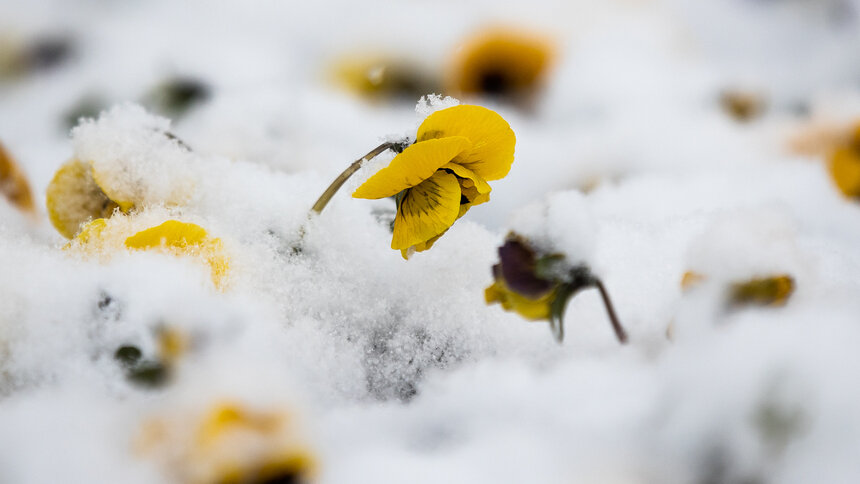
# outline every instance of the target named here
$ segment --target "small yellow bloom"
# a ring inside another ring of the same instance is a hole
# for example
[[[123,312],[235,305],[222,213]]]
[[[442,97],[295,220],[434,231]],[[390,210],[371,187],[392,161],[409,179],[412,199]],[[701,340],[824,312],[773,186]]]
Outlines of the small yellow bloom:
[[[853,198],[860,197],[860,122],[855,127],[850,139],[836,147],[832,152],[829,159],[829,171],[835,183],[839,189],[845,196]]]
[[[169,472],[177,477],[180,482],[192,484],[232,483],[239,484],[251,484],[271,482],[286,482],[305,483],[312,482],[316,473],[316,459],[304,444],[296,429],[292,416],[275,409],[253,409],[235,402],[220,402],[202,416],[188,415],[176,420],[157,419],[147,422],[138,440],[138,448],[143,454],[161,457]]]
[[[0,143],[0,195],[4,196],[14,205],[23,211],[35,215],[36,209],[31,189],[26,177],[21,169],[14,161],[11,156],[4,148]]]
[[[740,305],[779,306],[785,305],[794,290],[795,286],[794,280],[791,276],[783,274],[775,276],[759,278],[755,278],[741,283],[736,283],[731,286],[730,293],[731,304]]]
[[[493,111],[479,106],[461,105],[438,111],[427,117],[418,129],[417,141],[395,157],[389,165],[375,174],[354,192],[354,198],[377,199],[396,196],[397,207],[391,248],[401,251],[405,259],[411,251],[428,250],[443,233],[472,206],[487,202],[491,189],[488,181],[503,178],[510,170],[514,155],[515,136],[507,122]]]
[[[364,53],[349,55],[335,62],[332,68],[331,76],[335,82],[349,91],[369,100],[396,99],[407,99],[412,100],[432,92],[440,92],[440,82],[427,70],[415,62],[410,60],[388,55]]]
[[[213,283],[221,290],[225,287],[229,270],[229,259],[220,239],[209,237],[205,229],[195,224],[169,220],[157,226],[137,231],[133,217],[114,217],[110,219],[97,219],[85,225],[67,247],[93,256],[108,257],[111,252],[122,249],[139,250],[155,250],[176,256],[190,256],[202,261],[209,266]]]
[[[530,102],[541,86],[554,56],[551,42],[538,34],[502,28],[493,28],[481,32],[466,41],[454,59],[447,81],[448,91],[457,96],[473,95],[495,97],[516,102]]]
[[[795,287],[794,278],[787,274],[779,274],[763,277],[757,277],[743,281],[730,283],[728,291],[728,304],[735,306],[757,305],[762,306],[781,306],[786,304]],[[681,287],[684,292],[707,280],[707,275],[692,271],[688,271],[682,276]]]

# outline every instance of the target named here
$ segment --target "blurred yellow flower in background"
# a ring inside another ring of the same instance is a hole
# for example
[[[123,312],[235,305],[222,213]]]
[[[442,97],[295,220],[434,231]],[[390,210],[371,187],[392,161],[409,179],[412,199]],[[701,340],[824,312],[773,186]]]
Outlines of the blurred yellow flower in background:
[[[357,53],[343,56],[332,64],[329,74],[333,81],[348,91],[368,100],[413,100],[429,93],[441,91],[441,82],[434,73],[417,62],[400,56],[369,53]]]
[[[854,127],[849,138],[835,148],[830,155],[829,160],[829,170],[832,178],[836,185],[843,194],[848,197],[855,198],[860,197],[860,121]]]
[[[465,41],[454,57],[448,72],[446,86],[448,92],[455,96],[479,96],[492,97],[516,103],[531,103],[541,88],[554,58],[553,42],[540,34],[516,29],[496,27],[481,31]]]
[[[235,402],[226,401],[218,403],[201,415],[185,415],[181,418],[163,418],[146,421],[137,442],[138,450],[145,455],[153,455],[161,459],[167,471],[181,482],[191,484],[258,484],[279,482],[300,483],[312,482],[316,473],[316,459],[306,446],[296,430],[293,416],[279,409],[257,409]]]
[[[729,283],[727,291],[727,302],[729,306],[748,306],[752,305],[763,306],[781,306],[787,303],[795,288],[795,282],[793,277],[787,274],[766,275]],[[688,271],[683,274],[680,285],[683,291],[688,291],[706,281],[708,277],[700,273],[692,271]]]
[[[461,105],[437,111],[426,118],[418,129],[416,142],[399,153],[388,166],[376,173],[354,192],[354,198],[377,199],[395,196],[397,207],[391,248],[399,250],[406,259],[411,251],[423,251],[428,249],[472,206],[487,202],[491,188],[487,182],[505,177],[512,166],[515,144],[515,135],[506,121],[494,111],[479,106]]]
[[[32,215],[36,213],[36,209],[31,189],[28,181],[23,172],[4,147],[0,143],[0,195],[4,196],[14,205],[22,211]]]

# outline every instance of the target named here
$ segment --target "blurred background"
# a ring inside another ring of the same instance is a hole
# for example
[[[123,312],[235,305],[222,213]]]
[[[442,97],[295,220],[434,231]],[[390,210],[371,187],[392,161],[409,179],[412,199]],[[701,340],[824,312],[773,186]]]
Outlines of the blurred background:
[[[791,146],[791,129],[811,120],[846,126],[857,111],[860,71],[860,2],[853,0],[692,0],[530,1],[526,2],[454,1],[343,2],[95,0],[4,0],[0,5],[0,138],[30,177],[36,193],[42,194],[55,168],[69,156],[67,134],[80,117],[92,117],[115,103],[133,101],[173,120],[173,131],[196,150],[265,164],[288,172],[310,170],[328,178],[383,136],[408,132],[418,120],[411,109],[422,94],[437,93],[499,109],[520,135],[513,187],[503,180],[498,188],[504,208],[476,207],[475,216],[488,225],[499,225],[510,209],[553,189],[593,187],[642,170],[687,170],[748,157],[745,148],[734,154],[723,138],[767,131],[768,143]],[[727,145],[724,153],[713,153],[712,146]]]

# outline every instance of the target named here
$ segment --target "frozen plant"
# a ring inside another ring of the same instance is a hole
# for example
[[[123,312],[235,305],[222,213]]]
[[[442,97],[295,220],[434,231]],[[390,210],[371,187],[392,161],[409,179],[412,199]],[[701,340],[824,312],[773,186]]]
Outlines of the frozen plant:
[[[506,121],[494,111],[478,106],[460,105],[438,111],[427,117],[418,129],[415,143],[407,146],[407,142],[386,142],[355,162],[334,181],[312,208],[313,212],[320,213],[334,194],[352,174],[360,168],[362,162],[391,148],[398,153],[388,166],[376,173],[354,192],[353,197],[369,199],[395,198],[397,209],[393,227],[392,249],[399,250],[405,259],[412,253],[427,250],[472,206],[488,202],[491,188],[487,181],[502,179],[509,172],[513,161],[515,135]]]

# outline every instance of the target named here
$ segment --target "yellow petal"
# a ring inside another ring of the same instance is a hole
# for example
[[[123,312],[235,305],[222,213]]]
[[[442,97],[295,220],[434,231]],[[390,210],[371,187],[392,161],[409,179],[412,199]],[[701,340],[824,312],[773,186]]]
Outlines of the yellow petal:
[[[448,163],[441,168],[446,169],[450,169],[459,178],[465,179],[469,182],[468,184],[460,183],[465,188],[470,188],[474,187],[477,193],[482,194],[486,194],[490,193],[491,189],[490,185],[481,177],[473,171],[457,163]]]
[[[37,213],[31,189],[26,177],[21,169],[14,161],[9,153],[8,153],[0,143],[0,194],[5,195],[9,201],[23,211],[33,214]]]
[[[174,220],[168,220],[160,225],[141,231],[126,239],[125,244],[128,248],[137,249],[145,249],[159,247],[165,247],[184,248],[190,245],[198,245],[204,242],[206,238],[206,230],[195,224],[181,222]]]
[[[82,224],[91,219],[106,217],[112,214],[117,205],[109,199],[93,180],[90,168],[87,163],[74,159],[60,166],[47,188],[47,208],[50,220],[56,229],[64,236],[71,239],[77,234]]]
[[[529,320],[548,320],[551,312],[551,306],[556,294],[555,290],[549,292],[538,299],[530,299],[511,290],[500,280],[496,280],[493,284],[485,289],[485,301],[487,305],[497,302],[501,304],[503,309],[507,311],[514,311],[522,317]]]
[[[441,167],[449,162],[456,156],[471,146],[470,140],[459,135],[412,144],[395,157],[389,165],[375,174],[356,190],[352,196],[356,198],[375,199],[390,197],[408,188],[414,187],[432,176]]]
[[[218,238],[210,239],[203,228],[194,224],[181,222],[174,220],[169,220],[160,225],[144,230],[129,237],[125,240],[125,246],[131,249],[140,249],[165,248],[178,255],[187,254],[196,255],[202,257],[210,267],[212,279],[218,289],[223,289],[227,274],[229,270],[229,261],[224,251],[222,242]]]
[[[417,136],[418,144],[428,140],[456,136],[468,137],[472,144],[471,148],[458,155],[453,161],[462,166],[469,169],[484,179],[490,181],[502,178],[509,172],[513,161],[515,144],[515,136],[509,125],[500,115],[489,109],[480,106],[460,105],[438,111],[427,117],[419,128]]]
[[[392,244],[392,249],[407,249],[414,245],[423,243],[443,233],[456,221],[459,210],[461,193],[459,184],[455,176],[443,171],[438,171],[425,181],[407,191],[400,202],[395,219]]]

